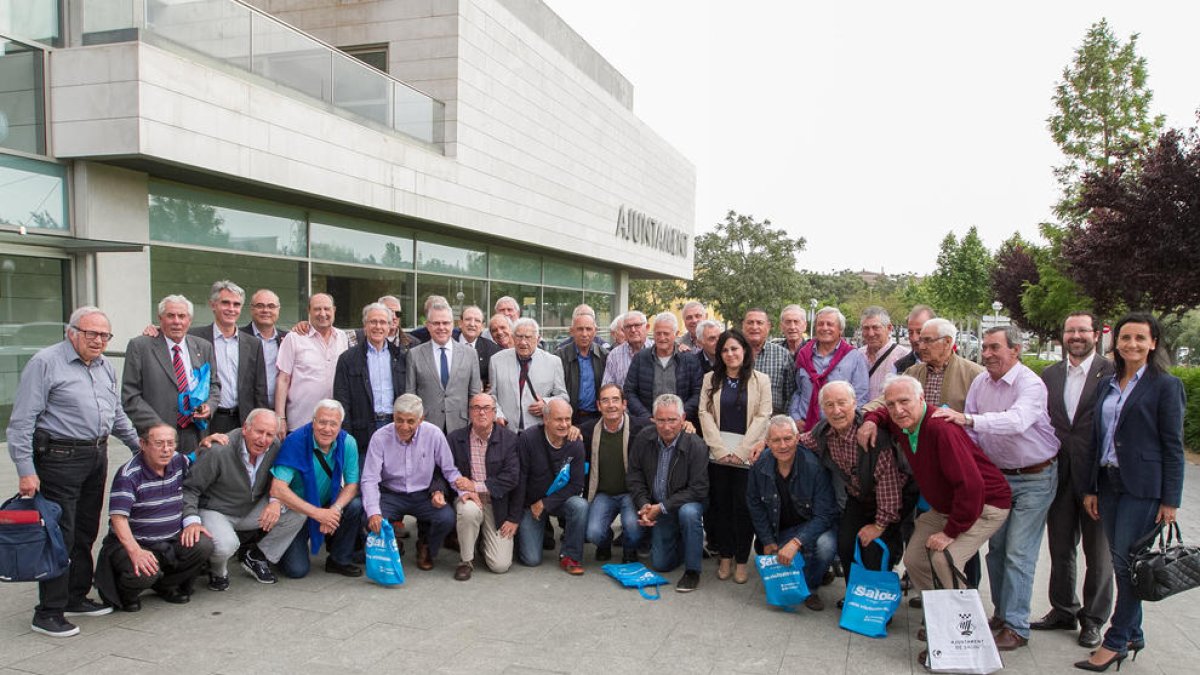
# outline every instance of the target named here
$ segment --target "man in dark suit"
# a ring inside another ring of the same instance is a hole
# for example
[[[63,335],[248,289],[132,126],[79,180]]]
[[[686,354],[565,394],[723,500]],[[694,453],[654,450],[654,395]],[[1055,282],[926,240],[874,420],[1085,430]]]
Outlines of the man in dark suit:
[[[598,407],[598,397],[607,354],[595,343],[596,329],[595,317],[590,314],[579,314],[572,319],[571,340],[557,349],[555,353],[563,363],[564,381],[574,414],[573,423],[578,426],[590,421],[593,422],[601,416]]]
[[[156,424],[167,424],[178,431],[178,451],[184,455],[194,451],[204,433],[197,428],[196,421],[207,420],[219,402],[221,387],[220,379],[214,362],[214,352],[211,344],[187,333],[193,314],[194,305],[182,295],[168,295],[158,303],[159,337],[140,336],[132,339],[127,346],[122,385],[122,405],[141,436]],[[186,412],[179,410],[179,394],[196,387],[196,370],[205,364],[210,366],[210,383],[207,398],[199,397],[190,401]]]
[[[679,328],[677,320],[672,313],[662,313],[655,317],[653,323],[653,348],[643,350],[634,356],[624,381],[624,391],[631,417],[650,418],[653,401],[659,396],[666,393],[675,394],[683,400],[686,420],[695,427],[699,426],[698,409],[702,377],[699,364],[695,357],[679,350],[674,340]]]
[[[911,351],[908,355],[897,360],[894,365],[897,374],[904,374],[906,370],[921,360],[918,351],[917,347],[922,328],[925,322],[937,317],[932,308],[926,305],[915,305],[908,315],[906,324]]]
[[[491,356],[501,351],[501,347],[494,342],[482,336],[484,328],[484,317],[481,309],[473,304],[463,308],[460,316],[458,333],[453,337],[463,344],[471,347],[475,350],[478,357],[481,381],[484,391],[490,391],[489,367]]]
[[[345,412],[344,429],[353,436],[360,449],[367,449],[374,431],[393,423],[393,408],[396,398],[406,392],[407,378],[407,353],[387,339],[394,314],[386,305],[376,302],[363,308],[364,340],[340,355],[336,367],[333,388],[333,398],[343,405]],[[360,470],[366,456],[364,451],[359,453]]]
[[[496,400],[488,393],[479,393],[472,397],[470,404],[471,425],[452,431],[447,437],[455,464],[461,474],[473,483],[472,489],[462,490],[455,488],[458,494],[455,504],[458,538],[460,546],[460,563],[453,574],[456,581],[470,580],[477,541],[482,537],[482,552],[487,567],[494,573],[504,573],[511,567],[515,534],[523,514],[519,504],[512,497],[520,479],[520,470],[517,434],[496,423]]]
[[[210,342],[214,350],[214,365],[224,383],[218,404],[212,415],[208,433],[227,433],[240,427],[252,409],[268,407],[266,373],[262,343],[252,335],[239,331],[237,324],[245,298],[244,290],[229,280],[220,280],[212,285],[209,302],[214,318],[214,324],[190,327],[188,334]]]
[[[482,390],[477,354],[473,349],[452,339],[453,313],[448,304],[439,301],[432,304],[427,312],[426,325],[431,339],[410,350],[407,371],[406,391],[417,395],[422,399],[426,421],[440,428],[446,433],[465,426],[469,423],[467,408],[469,399]]]
[[[1080,628],[1078,644],[1092,649],[1101,643],[1101,629],[1108,620],[1113,607],[1114,575],[1109,547],[1101,522],[1089,518],[1082,506],[1095,460],[1094,411],[1099,382],[1114,371],[1113,363],[1096,352],[1096,346],[1102,335],[1101,327],[1093,315],[1076,311],[1066,318],[1061,339],[1067,357],[1046,369],[1041,375],[1048,389],[1048,407],[1053,428],[1060,441],[1058,490],[1047,519],[1047,533],[1051,563],[1049,597],[1052,608],[1041,620],[1031,623],[1031,629],[1040,630]],[[1082,603],[1076,594],[1076,549],[1081,539],[1086,563]]]
[[[279,296],[269,289],[260,289],[253,294],[250,306],[252,321],[241,328],[242,332],[257,337],[262,344],[263,354],[263,362],[266,378],[268,407],[273,409],[275,385],[278,373],[276,363],[280,346],[288,332],[277,327],[281,306]]]

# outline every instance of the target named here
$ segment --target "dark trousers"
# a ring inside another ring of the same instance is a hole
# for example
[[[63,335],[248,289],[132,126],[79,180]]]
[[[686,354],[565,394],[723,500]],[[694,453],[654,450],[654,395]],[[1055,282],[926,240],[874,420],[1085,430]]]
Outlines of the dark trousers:
[[[716,549],[721,558],[733,557],[738,564],[747,563],[754,534],[746,498],[746,488],[749,474],[748,469],[714,463],[709,463],[709,505],[704,519],[709,523],[710,546]]]
[[[87,448],[71,448],[51,447],[35,450],[33,458],[43,496],[59,505],[62,511],[59,523],[65,546],[70,554],[69,572],[51,580],[39,583],[39,605],[34,609],[38,616],[61,616],[67,605],[84,599],[92,588],[94,565],[92,555],[92,548],[98,534],[107,474],[107,447],[102,446]]]
[[[1104,531],[1109,543],[1116,583],[1116,601],[1109,628],[1104,636],[1103,647],[1119,653],[1126,653],[1128,642],[1144,640],[1141,601],[1135,596],[1131,576],[1131,549],[1133,544],[1153,530],[1160,503],[1159,499],[1149,499],[1134,497],[1126,492],[1118,470],[1101,468],[1099,479],[1099,509]]]
[[[447,535],[455,528],[456,516],[453,507],[450,503],[440,508],[433,507],[430,489],[409,493],[399,493],[381,489],[380,494],[380,508],[382,517],[390,522],[410,515],[417,519],[419,525],[428,523],[427,533],[422,534],[419,526],[419,535],[424,536],[431,557],[436,557]]]
[[[214,410],[205,433],[208,434],[218,433],[227,434],[231,431],[241,426],[240,417],[237,411],[225,413]]]
[[[1047,538],[1051,563],[1049,582],[1049,600],[1054,611],[1061,616],[1078,618],[1080,622],[1100,626],[1106,623],[1112,611],[1114,587],[1112,559],[1102,523],[1091,519],[1083,509],[1082,500],[1072,486],[1066,463],[1060,461],[1060,481],[1057,494],[1047,516]],[[1085,563],[1082,603],[1077,594],[1077,548],[1082,540]]]
[[[152,575],[138,575],[127,552],[114,535],[106,538],[105,545],[108,563],[112,564],[118,597],[115,603],[123,607],[138,597],[145,590],[152,589],[160,593],[182,592],[190,595],[192,581],[200,572],[203,565],[212,555],[214,543],[207,535],[202,534],[196,544],[190,547],[183,546],[178,535],[167,541],[144,544],[143,548],[153,553],[158,562],[158,571]]]
[[[323,538],[329,554],[329,558],[341,565],[351,564],[356,540],[362,528],[363,512],[360,498],[356,497],[344,508],[337,530]],[[289,578],[303,578],[310,572],[310,554],[311,546],[310,539],[309,522],[306,522],[277,564],[281,572]]]
[[[847,574],[854,559],[855,542],[862,527],[875,522],[875,505],[862,502],[851,495],[847,494],[845,507],[837,528],[837,547],[838,555]],[[890,570],[900,561],[903,554],[901,532],[901,526],[898,521],[887,527],[880,538],[890,551],[886,569]],[[883,548],[873,544],[861,547],[861,557],[864,565],[871,570],[880,570]]]

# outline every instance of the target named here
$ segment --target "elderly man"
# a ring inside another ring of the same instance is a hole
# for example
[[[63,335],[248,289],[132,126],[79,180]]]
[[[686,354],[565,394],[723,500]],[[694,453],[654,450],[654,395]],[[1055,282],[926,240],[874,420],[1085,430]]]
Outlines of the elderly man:
[[[585,471],[584,447],[581,440],[568,440],[572,416],[570,405],[561,399],[553,399],[547,402],[544,423],[531,427],[521,434],[518,443],[522,476],[515,495],[523,514],[517,533],[517,558],[522,565],[538,566],[542,560],[544,523],[549,515],[566,519],[558,565],[570,575],[582,575],[584,570],[581,564],[588,506],[582,495]]]
[[[1114,371],[1113,363],[1097,353],[1096,345],[1102,337],[1100,322],[1089,312],[1074,312],[1066,318],[1061,339],[1068,357],[1041,372],[1047,388],[1050,419],[1060,443],[1057,492],[1047,517],[1047,538],[1051,561],[1049,585],[1050,612],[1029,626],[1034,630],[1073,629],[1079,626],[1078,644],[1095,649],[1101,642],[1101,628],[1107,623],[1113,608],[1114,575],[1108,542],[1100,522],[1087,515],[1081,503],[1089,488],[1090,468],[1095,464],[1094,411],[1100,380]],[[1076,550],[1081,539],[1086,565],[1081,603],[1076,591]]]
[[[650,425],[649,419],[631,418],[627,413],[627,407],[621,387],[610,383],[602,387],[599,393],[600,418],[584,424],[581,429],[584,444],[589,460],[587,499],[589,503],[586,538],[587,542],[596,546],[596,560],[602,561],[610,560],[613,535],[611,526],[615,517],[620,516],[624,538],[623,562],[636,562],[641,530],[637,525],[638,515],[625,483],[630,443],[642,429]]]
[[[470,347],[452,339],[453,313],[449,305],[440,301],[432,304],[426,312],[426,325],[431,339],[410,351],[407,373],[407,391],[420,397],[423,404],[425,419],[445,433],[464,427],[469,423],[467,408],[469,399],[482,390],[478,354]]]
[[[620,314],[612,320],[609,327],[610,331],[609,351],[616,348],[625,341],[623,326],[625,314]]]
[[[190,602],[194,579],[213,552],[213,542],[203,525],[187,529],[183,528],[183,484],[188,468],[188,459],[176,451],[176,430],[171,424],[155,423],[142,435],[140,453],[121,466],[114,477],[109,500],[110,532],[102,545],[97,568],[97,587],[105,601],[128,612],[140,611],[141,605],[139,595],[151,587],[166,601],[175,605]]]
[[[622,325],[623,342],[609,352],[601,384],[615,383],[622,387],[634,356],[646,347],[647,333],[647,319],[644,313],[634,310],[624,314]]]
[[[597,399],[606,362],[606,355],[595,341],[596,333],[596,325],[594,316],[587,314],[579,314],[573,318],[570,332],[572,340],[557,350],[556,354],[561,361],[564,373],[564,382],[574,414],[573,423],[578,426],[588,421],[593,421],[599,417]]]
[[[558,399],[567,402],[570,398],[565,386],[562,360],[539,348],[540,332],[537,322],[530,318],[522,318],[516,322],[513,335],[515,347],[501,351],[492,358],[490,365],[490,378],[498,406],[497,420],[516,432],[536,425],[544,415],[544,408],[549,400]]]
[[[445,437],[439,428],[425,421],[423,403],[415,394],[405,394],[396,399],[394,406],[394,425],[379,430],[372,436],[361,478],[362,501],[368,529],[378,534],[384,517],[389,521],[400,520],[409,515],[429,524],[425,540],[418,543],[418,568],[424,570],[432,569],[433,563],[446,537],[455,526],[454,510],[448,505],[443,487],[435,478],[435,468],[449,481],[465,489]]]
[[[334,328],[335,307],[333,297],[324,293],[316,293],[310,299],[308,309],[308,326],[305,332],[293,331],[284,338],[277,361],[278,373],[276,385],[275,411],[281,420],[280,431],[294,431],[312,422],[316,402],[332,397],[337,360],[348,349],[349,343],[345,332]]]
[[[929,404],[935,407],[944,406],[959,412],[963,411],[968,391],[972,383],[985,369],[980,365],[962,358],[953,352],[956,332],[954,324],[944,319],[930,319],[922,328],[917,342],[921,360],[902,374],[914,376],[922,385]]]
[[[407,351],[389,341],[387,333],[395,315],[383,303],[372,303],[363,308],[362,316],[364,337],[359,343],[339,356],[334,379],[333,398],[341,403],[346,412],[344,427],[354,438],[359,448],[366,448],[376,430],[392,422],[392,410],[395,399],[407,390]],[[359,453],[360,470],[366,453]]]
[[[407,334],[411,342],[410,346],[428,342],[431,338],[430,328],[428,324],[418,327]],[[428,295],[425,300],[422,308],[422,312],[428,323],[428,318],[434,305],[445,305],[450,308],[449,300],[445,296],[439,295]],[[451,331],[451,339],[458,341],[460,335],[460,330],[453,326],[452,320]]]
[[[751,468],[747,484],[746,498],[752,522],[765,555],[776,555],[782,565],[790,565],[797,554],[804,559],[804,572],[810,593],[804,604],[812,611],[822,611],[825,606],[818,593],[822,578],[832,561],[836,551],[835,528],[838,516],[838,505],[828,469],[810,452],[797,452],[798,430],[794,420],[784,415],[775,415],[769,422],[767,433],[767,446],[770,452],[762,453]]]
[[[514,321],[508,318],[506,315],[497,313],[493,315],[489,321],[488,330],[485,336],[495,342],[500,349],[511,349],[514,345],[512,339],[512,333],[514,326]]]
[[[237,551],[242,567],[260,583],[271,584],[277,581],[269,566],[278,562],[306,521],[299,511],[285,510],[281,501],[268,496],[273,479],[270,472],[280,448],[276,435],[277,421],[273,411],[258,407],[250,412],[241,428],[230,431],[226,444],[216,444],[200,455],[183,484],[183,523],[185,540],[193,540],[200,530],[208,532],[214,543],[209,569],[209,590],[224,591],[229,588],[228,559]],[[239,536],[245,536],[251,540],[243,548]]]
[[[982,355],[987,372],[976,377],[969,390],[963,412],[943,408],[932,415],[963,427],[1005,477],[1011,490],[1012,510],[1006,522],[991,538],[986,559],[994,605],[993,630],[997,629],[996,646],[1000,651],[1013,650],[1026,645],[1030,633],[1029,616],[1034,577],[1046,517],[1058,485],[1056,456],[1060,447],[1047,411],[1047,389],[1041,379],[1020,361],[1020,331],[1012,326],[988,328],[982,342]]]
[[[262,342],[252,335],[239,331],[237,323],[240,317],[245,297],[244,290],[229,280],[220,280],[212,285],[209,300],[209,306],[214,316],[214,324],[190,327],[189,334],[207,341],[213,346],[215,367],[223,384],[218,405],[213,411],[208,432],[224,434],[239,427],[251,410],[268,405],[265,359]]]
[[[482,390],[490,391],[490,358],[503,349],[495,342],[482,336],[484,328],[484,316],[481,309],[474,305],[468,305],[462,309],[459,321],[458,341],[475,350],[478,359]]]
[[[340,403],[332,399],[322,399],[315,404],[313,421],[300,427],[285,439],[271,471],[273,479],[270,494],[287,508],[307,516],[306,526],[302,527],[278,562],[279,570],[288,578],[304,578],[310,570],[310,552],[315,555],[328,539],[328,554],[324,571],[350,577],[362,576],[362,568],[352,562],[353,550],[362,525],[362,504],[358,497],[360,477],[357,442],[341,427],[346,413]]]
[[[918,304],[912,308],[906,318],[906,325],[910,351],[908,355],[897,360],[894,365],[896,374],[903,374],[910,368],[922,360],[918,346],[922,328],[927,321],[936,318],[934,311],[930,306]]]
[[[773,414],[786,414],[795,389],[796,379],[795,358],[786,348],[768,341],[771,325],[767,312],[760,308],[752,308],[746,312],[742,322],[742,330],[753,351],[754,369],[768,376],[771,385]]]
[[[8,449],[19,477],[18,494],[29,498],[39,491],[62,508],[59,526],[71,562],[67,573],[38,584],[39,600],[31,626],[34,632],[62,638],[80,632],[65,616],[97,616],[111,612],[111,608],[88,599],[93,575],[92,547],[98,533],[107,473],[107,441],[111,433],[136,453],[141,448],[133,426],[119,402],[115,370],[102,353],[112,337],[109,319],[97,307],[83,306],[71,313],[63,342],[42,349],[29,359],[21,374],[7,431]]]
[[[159,337],[140,336],[131,340],[127,346],[122,386],[123,407],[140,434],[159,423],[171,424],[178,430],[180,452],[186,454],[194,451],[203,435],[195,422],[209,419],[220,399],[222,386],[211,343],[187,334],[193,315],[193,304],[181,295],[168,295],[158,303]],[[194,399],[189,395],[197,386],[198,370],[207,363],[209,369],[210,383],[206,398],[203,392],[197,392],[200,398]]]
[[[716,345],[724,329],[718,322],[711,320],[704,320],[699,323],[696,328],[698,339],[697,347],[694,351],[696,360],[700,371],[701,381],[703,381],[703,376],[712,371],[716,363]]]
[[[814,320],[814,338],[796,353],[796,390],[791,403],[790,415],[808,432],[823,418],[816,394],[828,381],[839,380],[849,382],[855,388],[857,403],[862,404],[868,402],[868,366],[863,354],[853,348],[842,336],[845,326],[845,317],[836,307],[825,307],[818,311]]]
[[[497,316],[502,316],[507,317],[511,332],[511,327],[521,316],[521,308],[516,299],[510,296],[502,296],[494,302],[492,320]],[[483,336],[500,344],[502,348],[508,348],[512,346],[502,344],[499,338],[492,333],[491,321],[490,319],[488,330],[484,332]]]
[[[664,394],[675,394],[684,401],[684,411],[688,421],[697,427],[699,423],[698,412],[702,375],[695,357],[680,352],[675,342],[675,336],[678,329],[676,317],[672,313],[664,312],[655,317],[653,325],[653,348],[643,350],[634,356],[624,382],[624,390],[631,415],[649,419],[654,399]]]
[[[648,427],[639,432],[629,446],[626,486],[638,515],[638,527],[651,529],[651,565],[658,571],[669,572],[683,563],[685,571],[676,585],[676,592],[692,592],[699,586],[704,541],[703,512],[708,496],[708,447],[697,435],[683,431],[685,419],[683,402],[677,395],[666,394],[653,401],[653,428]]]
[[[868,366],[868,400],[874,400],[882,394],[883,383],[888,376],[896,373],[895,362],[909,354],[910,350],[898,344],[892,337],[893,328],[889,314],[883,307],[872,306],[863,310],[859,320],[864,344],[857,350],[863,355]]]
[[[239,329],[244,333],[252,335],[260,340],[263,351],[263,361],[267,391],[267,407],[274,409],[275,401],[275,390],[278,374],[277,363],[279,348],[288,332],[277,327],[281,306],[279,296],[269,289],[261,289],[252,294],[250,307],[252,321]]]
[[[518,435],[495,423],[497,402],[489,393],[479,393],[470,402],[471,425],[450,433],[447,439],[457,469],[467,480],[455,489],[459,497],[455,503],[458,541],[460,545],[460,561],[453,576],[458,581],[470,580],[477,544],[481,542],[484,561],[493,573],[506,573],[512,564],[514,537],[522,517],[522,509],[517,505],[513,495],[520,478]]]
[[[805,334],[807,327],[807,320],[804,309],[799,304],[789,304],[782,309],[780,316],[780,325],[784,336],[776,342],[786,348],[794,358],[796,353],[807,341]]]
[[[707,319],[709,315],[707,308],[701,303],[697,301],[688,301],[681,310],[685,331],[676,339],[681,351],[691,351],[699,348],[698,342],[699,336],[697,329],[699,323]]]
[[[915,377],[900,374],[887,381],[884,388],[885,407],[866,413],[863,427],[885,424],[899,444],[899,451],[908,461],[921,494],[932,507],[918,517],[912,539],[904,554],[904,563],[915,588],[920,591],[933,589],[933,575],[937,574],[945,587],[951,587],[951,576],[947,560],[940,552],[948,550],[959,570],[1004,523],[1012,506],[1011,491],[1003,475],[959,425],[934,415],[935,408],[927,404],[921,384]],[[924,652],[918,656],[918,662],[924,663]]]

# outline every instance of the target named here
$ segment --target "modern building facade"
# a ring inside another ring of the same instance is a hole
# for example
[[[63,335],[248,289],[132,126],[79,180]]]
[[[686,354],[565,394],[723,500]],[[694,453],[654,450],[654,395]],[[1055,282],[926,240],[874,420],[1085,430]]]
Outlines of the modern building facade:
[[[486,306],[509,294],[552,335],[566,329],[573,306],[585,301],[596,307],[602,324],[623,308],[630,277],[691,277],[695,176],[693,165],[632,113],[632,85],[539,0],[0,0],[0,433],[5,425],[20,367],[37,348],[61,338],[63,321],[76,304],[98,304],[114,323],[113,357],[152,319],[154,303],[166,293],[181,292],[197,303],[197,322],[211,320],[204,301],[211,281],[228,277],[248,290],[270,288],[281,295],[285,327],[301,317],[309,294],[330,291],[339,304],[338,326],[354,326],[363,305],[388,292],[404,300],[406,325],[421,323],[420,302],[427,294],[444,294],[453,304]]]

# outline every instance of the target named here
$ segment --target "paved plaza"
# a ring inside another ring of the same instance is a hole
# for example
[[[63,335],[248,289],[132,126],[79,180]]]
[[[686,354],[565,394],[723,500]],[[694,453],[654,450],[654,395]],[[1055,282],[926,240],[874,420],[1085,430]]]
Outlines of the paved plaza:
[[[922,613],[903,604],[886,639],[870,639],[838,629],[835,602],[844,587],[841,579],[820,591],[829,606],[826,611],[788,613],[767,607],[756,575],[745,586],[715,579],[715,561],[707,561],[698,592],[677,595],[672,588],[680,572],[670,573],[660,601],[649,602],[605,577],[587,547],[586,575],[572,578],[558,569],[548,552],[541,568],[514,567],[507,575],[494,575],[478,568],[469,583],[451,579],[457,554],[443,550],[433,571],[417,571],[411,542],[405,560],[408,584],[389,590],[367,580],[328,575],[318,563],[309,578],[264,586],[231,565],[232,588],[226,593],[209,592],[202,583],[188,605],[175,607],[147,594],[141,612],[76,619],[82,635],[64,640],[34,634],[28,629],[37,592],[34,584],[0,585],[0,673],[172,673],[339,673],[364,672],[535,673],[922,673],[914,658],[924,645],[915,639]],[[1135,662],[1125,662],[1124,672],[1177,674],[1200,671],[1200,591],[1145,605],[1148,647]],[[1035,633],[1029,646],[1002,656],[1008,673],[1069,673],[1072,662],[1088,655],[1074,643],[1074,632]],[[1188,542],[1200,542],[1200,466],[1188,464],[1181,522]],[[1048,556],[1042,549],[1033,610],[1038,617],[1047,609]],[[17,478],[11,461],[0,461],[0,495],[14,495]],[[110,446],[110,465],[113,470],[129,455],[122,445]]]

